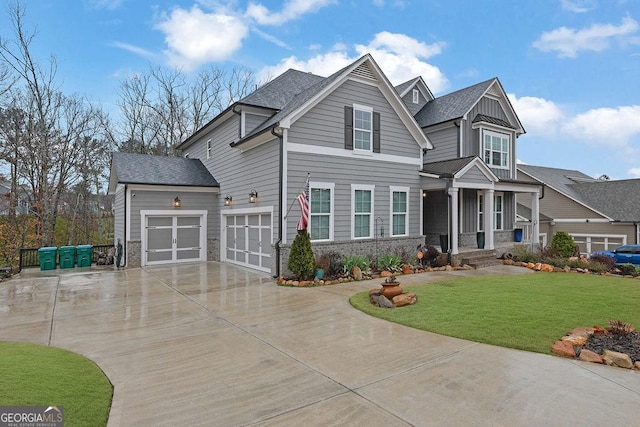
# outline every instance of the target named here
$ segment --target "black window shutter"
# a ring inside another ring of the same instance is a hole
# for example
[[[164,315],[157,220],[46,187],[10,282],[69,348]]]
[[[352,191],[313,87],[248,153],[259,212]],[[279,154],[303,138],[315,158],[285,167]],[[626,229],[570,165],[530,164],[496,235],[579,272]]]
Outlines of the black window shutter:
[[[380,113],[378,112],[374,112],[373,115],[373,152],[376,153],[380,153]]]
[[[353,108],[349,106],[345,106],[344,111],[344,120],[345,124],[344,128],[345,138],[345,149],[349,150],[353,150]]]

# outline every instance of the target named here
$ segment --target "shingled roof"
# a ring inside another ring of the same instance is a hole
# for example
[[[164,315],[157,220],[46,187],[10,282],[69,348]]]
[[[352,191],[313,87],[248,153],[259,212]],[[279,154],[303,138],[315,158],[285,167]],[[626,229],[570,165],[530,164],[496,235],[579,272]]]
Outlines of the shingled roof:
[[[478,156],[469,156],[465,157],[448,160],[440,161],[429,163],[424,164],[423,168],[421,172],[435,175],[440,176],[449,174],[454,175],[474,160]]]
[[[259,88],[239,101],[237,103],[279,110],[280,110],[289,104],[293,98],[310,87],[325,79],[324,77],[318,76],[313,74],[292,69],[290,69],[279,76]]]
[[[463,117],[478,101],[482,95],[486,92],[496,79],[491,79],[471,86],[436,98],[426,104],[414,117],[422,128],[456,119]]]
[[[199,159],[193,159],[178,157],[171,157],[140,154],[115,152],[112,159],[110,187],[116,183],[131,184],[171,185],[180,186],[205,187],[219,187],[219,184]]]
[[[595,211],[604,214],[615,221],[632,222],[640,222],[640,179],[616,180],[601,180],[595,179],[579,171],[574,170],[525,165],[518,165],[518,169],[522,171],[551,188],[562,193]]]

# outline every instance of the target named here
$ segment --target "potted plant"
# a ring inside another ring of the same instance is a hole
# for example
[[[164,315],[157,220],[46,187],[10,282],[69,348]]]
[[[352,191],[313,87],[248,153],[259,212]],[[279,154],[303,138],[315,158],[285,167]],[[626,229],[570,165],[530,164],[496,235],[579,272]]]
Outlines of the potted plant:
[[[386,297],[391,300],[395,296],[402,294],[403,292],[399,282],[397,282],[395,276],[389,276],[382,284],[382,288],[381,293]]]
[[[321,280],[329,269],[330,265],[330,258],[328,254],[321,254],[316,257],[315,264],[315,270],[314,275],[317,280]]]

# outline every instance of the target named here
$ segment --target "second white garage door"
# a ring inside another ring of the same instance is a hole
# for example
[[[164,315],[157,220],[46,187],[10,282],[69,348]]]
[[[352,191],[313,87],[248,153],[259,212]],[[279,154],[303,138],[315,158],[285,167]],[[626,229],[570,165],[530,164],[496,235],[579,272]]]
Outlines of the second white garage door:
[[[271,271],[272,216],[271,212],[261,212],[258,211],[239,214],[235,213],[223,214],[223,229],[224,241],[223,260],[236,264],[267,272]]]

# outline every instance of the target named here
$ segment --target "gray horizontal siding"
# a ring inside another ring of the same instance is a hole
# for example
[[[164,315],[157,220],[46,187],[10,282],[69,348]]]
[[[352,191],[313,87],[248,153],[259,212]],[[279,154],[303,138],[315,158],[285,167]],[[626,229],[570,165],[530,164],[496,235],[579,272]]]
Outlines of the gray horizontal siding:
[[[245,113],[245,119],[244,130],[246,135],[250,133],[261,124],[267,120],[267,116],[260,115],[248,113]]]
[[[322,147],[339,148],[344,148],[344,106],[352,106],[354,103],[371,107],[376,112],[380,113],[380,127],[381,153],[386,154],[413,157],[420,157],[420,147],[378,88],[364,83],[348,80],[293,124],[289,132],[288,142],[315,145]]]
[[[131,189],[131,204],[130,208],[131,216],[130,221],[131,227],[129,240],[141,240],[141,223],[140,210],[162,210],[175,212],[177,214],[184,210],[208,210],[207,234],[208,238],[217,237],[216,220],[218,209],[216,208],[218,195],[213,193],[204,193],[173,191],[148,191]],[[177,195],[182,203],[182,208],[172,208],[172,202]]]
[[[582,218],[604,218],[591,210],[546,186],[543,198],[539,200],[539,204],[540,212],[551,218],[561,219]],[[518,195],[518,201],[529,208],[531,207],[531,196],[526,194]]]
[[[435,148],[427,152],[424,158],[425,163],[447,160],[458,158],[458,129],[454,126],[444,129],[426,133],[430,141],[431,141]]]
[[[121,184],[117,184],[114,201],[114,237],[115,241],[114,244],[117,243],[117,239],[120,238],[124,245],[125,239],[125,219],[124,221],[125,214],[125,185]]]
[[[390,186],[410,187],[409,202],[409,235],[419,235],[420,229],[420,202],[421,194],[420,179],[417,166],[401,165],[367,159],[360,159],[338,158],[320,155],[311,157],[296,153],[289,153],[288,184],[288,195],[287,206],[292,205],[287,224],[287,236],[295,236],[295,228],[300,212],[295,200],[300,191],[302,184],[306,181],[307,172],[311,173],[311,181],[335,183],[334,205],[334,219],[335,241],[351,240],[351,184],[375,185],[374,196],[374,217],[381,217],[385,225],[385,235],[390,236]]]

